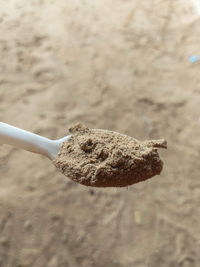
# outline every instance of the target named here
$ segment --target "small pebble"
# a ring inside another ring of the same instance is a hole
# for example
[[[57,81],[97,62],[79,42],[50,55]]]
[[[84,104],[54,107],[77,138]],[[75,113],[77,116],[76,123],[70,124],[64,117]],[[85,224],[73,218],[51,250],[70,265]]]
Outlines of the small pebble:
[[[134,217],[135,223],[139,225],[140,223],[141,225],[141,216],[139,211],[135,211],[134,213]]]

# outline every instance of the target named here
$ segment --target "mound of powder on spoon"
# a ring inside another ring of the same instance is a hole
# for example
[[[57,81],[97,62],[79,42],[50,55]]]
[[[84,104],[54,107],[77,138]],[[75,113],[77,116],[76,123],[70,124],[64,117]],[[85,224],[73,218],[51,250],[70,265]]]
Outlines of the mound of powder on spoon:
[[[77,124],[69,128],[69,132],[73,135],[69,139],[64,142],[58,156],[53,161],[56,167],[69,178],[83,185],[97,187],[121,187],[126,186],[146,180],[156,175],[159,175],[163,167],[163,163],[160,158],[156,148],[168,148],[165,139],[144,141],[141,142],[129,136],[106,130],[90,129],[81,124]]]

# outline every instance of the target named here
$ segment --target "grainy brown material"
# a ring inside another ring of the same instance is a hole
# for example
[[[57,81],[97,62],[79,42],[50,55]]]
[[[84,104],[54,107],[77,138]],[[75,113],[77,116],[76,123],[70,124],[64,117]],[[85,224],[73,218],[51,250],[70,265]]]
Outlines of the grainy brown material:
[[[87,186],[104,187],[121,187],[130,185],[150,178],[161,173],[163,165],[157,151],[157,147],[166,148],[167,146],[165,140],[153,140],[141,142],[132,138],[131,137],[114,132],[105,130],[90,129],[81,124],[77,124],[68,129],[72,135],[70,139],[64,142],[57,158],[54,159],[55,166],[59,169],[68,177],[77,182]]]

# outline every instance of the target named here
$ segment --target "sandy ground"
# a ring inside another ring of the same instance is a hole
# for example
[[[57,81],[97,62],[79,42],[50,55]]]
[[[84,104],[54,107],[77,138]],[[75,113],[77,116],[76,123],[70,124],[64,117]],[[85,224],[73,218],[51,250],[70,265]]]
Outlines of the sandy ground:
[[[58,172],[49,160],[40,156],[6,146],[0,146],[0,267],[132,267],[200,267],[200,181],[199,177],[200,167],[199,161],[200,155],[200,77],[199,73],[200,63],[191,64],[187,58],[193,54],[200,55],[200,26],[198,1],[168,0],[131,1],[125,0],[59,0],[9,0],[0,2],[0,120],[51,138],[59,138],[67,134],[68,125],[79,121],[95,128],[103,128],[118,131],[142,140],[152,138],[167,138],[169,149],[160,153],[166,165],[161,175],[142,183],[124,189],[92,189],[74,183]]]

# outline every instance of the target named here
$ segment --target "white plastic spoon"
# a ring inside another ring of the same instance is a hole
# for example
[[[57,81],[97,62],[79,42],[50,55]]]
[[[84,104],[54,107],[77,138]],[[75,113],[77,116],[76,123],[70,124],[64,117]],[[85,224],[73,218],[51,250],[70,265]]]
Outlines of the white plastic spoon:
[[[121,187],[130,185],[148,179],[161,172],[163,164],[159,157],[156,147],[167,148],[166,140],[162,139],[145,141],[141,142],[133,138],[132,139],[131,148],[134,150],[135,145],[141,144],[141,148],[146,148],[146,152],[142,149],[138,150],[138,156],[129,151],[128,160],[128,165],[126,165],[126,161],[123,161],[124,169],[124,173],[118,170],[118,168],[112,166],[112,162],[115,163],[117,159],[113,155],[112,150],[115,149],[111,146],[108,156],[110,157],[108,161],[104,166],[104,171],[107,167],[108,172],[103,175],[99,172],[91,172],[94,176],[88,175],[87,169],[76,167],[78,163],[86,166],[90,166],[92,165],[87,163],[88,157],[85,158],[86,164],[84,161],[84,157],[79,157],[79,152],[77,155],[77,164],[73,165],[68,164],[72,155],[65,152],[64,151],[65,161],[58,159],[56,162],[56,157],[63,153],[61,148],[64,141],[71,138],[73,133],[74,137],[72,140],[76,146],[77,141],[75,133],[69,129],[71,134],[57,140],[52,140],[7,124],[0,122],[0,144],[8,144],[31,152],[40,154],[45,156],[52,160],[57,168],[68,177],[81,184],[89,186],[104,187]],[[87,129],[86,134],[91,135],[97,135],[101,132],[108,134],[116,138],[116,135],[122,135],[119,133],[101,129],[93,130],[90,133],[88,128],[82,125],[77,125],[80,127],[74,129]],[[119,159],[122,158],[124,146],[122,144],[121,153],[118,153],[119,150],[115,148]],[[126,142],[130,143],[130,138],[124,141],[122,137],[122,143]],[[94,164],[94,168],[98,168],[98,166]],[[80,145],[80,150],[84,151],[82,148]],[[128,156],[125,154],[124,159]],[[127,166],[134,166],[132,167],[127,168]],[[132,160],[132,164],[130,164],[130,160]],[[95,157],[96,160],[100,160]],[[113,140],[112,137],[110,142]]]
[[[31,152],[40,154],[52,159],[57,155],[61,148],[63,142],[71,137],[71,135],[69,135],[57,140],[52,140],[33,133],[31,132],[20,129],[2,122],[0,122],[0,144],[6,144],[11,145],[15,147],[23,149]]]

